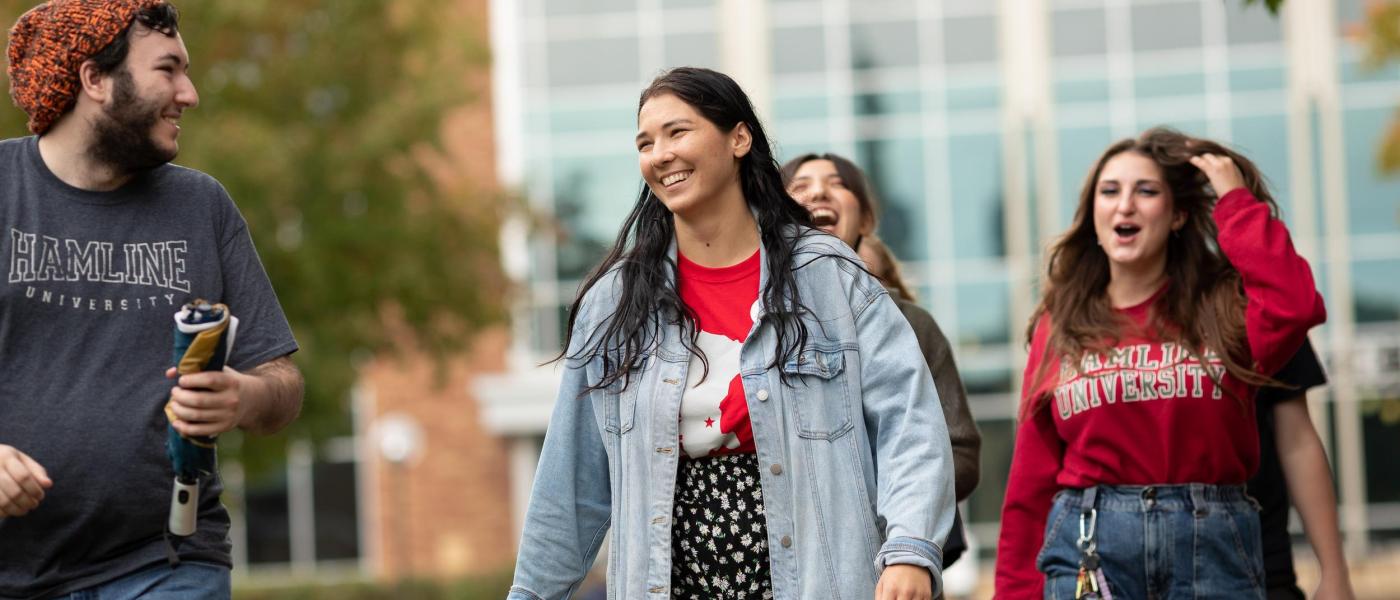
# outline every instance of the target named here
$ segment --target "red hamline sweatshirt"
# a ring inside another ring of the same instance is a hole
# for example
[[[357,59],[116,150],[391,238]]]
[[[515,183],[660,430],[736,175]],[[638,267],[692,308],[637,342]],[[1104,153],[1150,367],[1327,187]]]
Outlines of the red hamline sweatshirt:
[[[1204,366],[1172,343],[1148,336],[1126,336],[1104,354],[1087,354],[1073,363],[1063,357],[1037,378],[1053,326],[1044,315],[1035,326],[1023,382],[1022,404],[1048,397],[1048,403],[1019,425],[1003,510],[996,566],[996,596],[1001,599],[1041,598],[1044,576],[1035,568],[1054,494],[1061,489],[1108,485],[1180,484],[1184,483],[1243,484],[1257,468],[1259,447],[1251,387],[1226,374],[1221,382],[1227,390],[1217,389],[1207,371],[1225,372],[1218,357],[1207,353]],[[1307,262],[1295,252],[1284,224],[1271,216],[1267,205],[1242,188],[1220,198],[1213,212],[1221,250],[1240,273],[1247,301],[1245,320],[1249,347],[1258,373],[1275,373],[1302,344],[1309,329],[1325,320],[1325,310]],[[1145,324],[1161,289],[1150,300],[1119,311],[1139,325]]]

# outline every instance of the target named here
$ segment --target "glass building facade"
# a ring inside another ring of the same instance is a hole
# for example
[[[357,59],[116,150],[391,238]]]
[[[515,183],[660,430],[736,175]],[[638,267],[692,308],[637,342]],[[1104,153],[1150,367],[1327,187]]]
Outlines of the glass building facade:
[[[499,157],[502,176],[528,199],[532,226],[512,229],[505,242],[529,258],[511,267],[522,286],[514,320],[520,364],[537,364],[559,352],[568,306],[582,279],[601,258],[642,187],[633,140],[638,93],[664,68],[689,65],[745,72],[741,84],[762,91],[759,108],[780,160],[816,150],[849,155],[868,170],[883,205],[879,233],[903,261],[920,298],[951,339],[983,436],[981,485],[965,507],[975,535],[992,547],[1012,451],[1027,316],[1035,301],[1045,245],[1068,226],[1090,165],[1110,143],[1160,124],[1231,143],[1260,165],[1329,306],[1329,322],[1311,333],[1334,382],[1310,402],[1337,471],[1350,547],[1400,537],[1400,280],[1400,180],[1377,171],[1378,146],[1400,100],[1400,65],[1370,69],[1348,31],[1364,18],[1363,0],[1288,1],[1280,18],[1240,0],[1028,0],[1024,2],[849,0],[502,0],[492,3]],[[754,19],[766,57],[726,57],[724,50],[743,19]],[[539,433],[548,412],[536,411]],[[512,434],[530,433],[512,420]],[[540,376],[522,368],[521,381]]]

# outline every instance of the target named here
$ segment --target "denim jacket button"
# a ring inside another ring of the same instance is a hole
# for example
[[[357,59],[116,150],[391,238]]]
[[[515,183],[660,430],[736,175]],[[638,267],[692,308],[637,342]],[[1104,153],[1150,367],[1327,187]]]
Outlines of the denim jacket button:
[[[788,536],[783,536],[780,541],[782,547],[787,548],[791,547],[791,538]]]
[[[780,464],[771,464],[770,470],[773,475],[782,475],[783,470]]]
[[[651,524],[661,524],[665,523],[666,518],[663,516],[659,516],[652,519]]]
[[[769,392],[765,389],[757,391],[756,396],[759,401],[764,402],[769,399]]]
[[[665,587],[661,586],[656,586],[649,588],[648,593],[662,593],[665,591]]]

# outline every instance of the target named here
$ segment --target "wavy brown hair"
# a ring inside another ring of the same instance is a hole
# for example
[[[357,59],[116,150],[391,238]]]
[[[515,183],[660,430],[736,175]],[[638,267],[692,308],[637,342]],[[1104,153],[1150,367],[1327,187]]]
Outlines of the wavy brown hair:
[[[917,302],[917,297],[912,288],[904,278],[901,264],[888,247],[877,235],[872,234],[864,237],[859,251],[862,257],[872,259],[866,261],[867,267],[875,277],[881,281],[889,290],[898,294],[910,302]]]
[[[1132,333],[1133,324],[1114,310],[1105,291],[1110,280],[1109,259],[1098,243],[1094,222],[1097,183],[1106,162],[1120,154],[1134,151],[1154,161],[1160,169],[1175,212],[1186,214],[1185,226],[1168,237],[1165,274],[1169,283],[1151,307],[1146,330],[1187,350],[1191,357],[1203,363],[1203,350],[1210,350],[1220,357],[1227,374],[1252,386],[1280,384],[1254,370],[1247,339],[1244,318],[1246,303],[1240,275],[1216,244],[1218,232],[1211,212],[1218,198],[1204,174],[1189,162],[1192,157],[1206,153],[1229,157],[1241,172],[1245,187],[1278,217],[1278,209],[1258,168],[1246,157],[1221,144],[1165,128],[1153,128],[1136,139],[1125,139],[1110,146],[1094,165],[1083,186],[1072,226],[1051,248],[1044,296],[1031,318],[1026,337],[1031,340],[1040,317],[1048,315],[1052,328],[1043,360],[1037,367],[1031,390],[1039,390],[1046,377],[1056,370],[1062,357],[1079,357],[1088,352],[1102,352],[1117,344],[1125,333]],[[1043,393],[1028,397],[1022,408],[1023,419],[1049,403]],[[1219,386],[1218,376],[1206,369]]]

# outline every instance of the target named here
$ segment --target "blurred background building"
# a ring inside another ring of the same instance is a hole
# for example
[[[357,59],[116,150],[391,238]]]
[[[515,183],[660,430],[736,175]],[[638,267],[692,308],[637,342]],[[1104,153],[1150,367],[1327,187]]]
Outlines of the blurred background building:
[[[1259,163],[1329,306],[1329,322],[1311,333],[1333,381],[1309,400],[1337,473],[1347,547],[1358,559],[1373,545],[1389,547],[1400,540],[1400,181],[1379,171],[1377,156],[1400,97],[1400,66],[1366,67],[1356,33],[1367,15],[1364,0],[1285,1],[1280,15],[1242,0],[1024,0],[1015,2],[801,0],[502,0],[491,3],[498,169],[503,184],[522,190],[534,214],[552,216],[555,229],[507,229],[505,255],[525,258],[513,270],[525,292],[512,311],[516,366],[540,362],[558,353],[574,291],[614,238],[641,187],[633,141],[638,92],[662,69],[685,64],[730,72],[752,93],[781,160],[816,150],[850,155],[870,173],[884,206],[879,230],[916,281],[919,297],[956,345],[956,355],[983,437],[982,482],[965,507],[984,559],[992,559],[1014,435],[1013,417],[1024,360],[1024,327],[1035,301],[1045,245],[1068,226],[1090,163],[1112,142],[1160,124],[1231,143]],[[553,395],[553,371],[519,368],[477,383],[487,425],[509,440],[515,524],[519,524]]]
[[[1400,63],[1371,65],[1361,34],[1369,26],[1400,53],[1396,0],[1284,0],[1277,16],[1257,0],[406,0],[393,2],[178,3],[203,105],[186,116],[180,161],[223,180],[242,210],[304,350],[296,358],[309,380],[304,416],[286,435],[263,439],[226,434],[221,447],[241,597],[277,597],[284,581],[389,581],[419,576],[464,582],[450,597],[501,597],[559,377],[554,365],[576,287],[607,249],[642,186],[633,145],[638,93],[665,68],[692,64],[733,74],[754,98],[781,160],[814,150],[843,153],[867,168],[882,200],[881,232],[951,341],[983,436],[981,485],[964,506],[984,574],[963,579],[986,593],[1010,458],[1027,319],[1035,301],[1045,245],[1067,226],[1090,163],[1112,142],[1160,124],[1232,143],[1262,167],[1329,308],[1329,322],[1311,333],[1333,380],[1309,401],[1337,474],[1346,542],[1361,597],[1383,598],[1400,584],[1400,219],[1400,176],[1380,169],[1383,141],[1399,139]],[[22,113],[0,110],[2,137],[24,135]],[[5,24],[39,0],[0,0]]]

